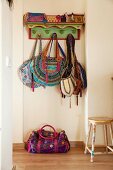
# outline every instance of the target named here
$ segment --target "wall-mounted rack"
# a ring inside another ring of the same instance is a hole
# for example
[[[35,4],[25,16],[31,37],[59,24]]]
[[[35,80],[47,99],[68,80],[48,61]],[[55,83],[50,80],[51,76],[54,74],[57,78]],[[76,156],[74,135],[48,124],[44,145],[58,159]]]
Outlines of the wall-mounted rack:
[[[75,38],[77,40],[81,39],[80,38],[80,33],[81,29],[84,24],[84,16],[83,14],[79,15],[81,14],[77,15],[76,16],[74,22],[32,22],[24,21],[24,23],[27,29],[29,35],[29,39],[36,39],[37,35],[37,34],[41,34],[42,39],[50,39],[51,35],[54,33],[56,33],[59,40],[61,40],[66,39],[66,38],[68,34],[72,34]]]

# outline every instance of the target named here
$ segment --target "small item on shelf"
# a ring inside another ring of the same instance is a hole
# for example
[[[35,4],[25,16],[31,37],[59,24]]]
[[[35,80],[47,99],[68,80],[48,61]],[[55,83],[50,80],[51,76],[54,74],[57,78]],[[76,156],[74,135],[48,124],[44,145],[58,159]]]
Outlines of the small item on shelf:
[[[68,15],[66,11],[65,15],[66,19],[66,22],[68,22]]]
[[[31,13],[29,12],[25,14],[24,17],[24,23],[29,22],[47,22],[46,17],[47,16],[43,13]]]
[[[59,15],[46,15],[47,22],[61,22],[61,16]]]
[[[84,23],[84,15],[80,14],[76,14],[73,13],[69,14],[68,15],[68,22],[79,23]]]
[[[61,22],[66,22],[66,18],[65,14],[63,15],[61,15]]]

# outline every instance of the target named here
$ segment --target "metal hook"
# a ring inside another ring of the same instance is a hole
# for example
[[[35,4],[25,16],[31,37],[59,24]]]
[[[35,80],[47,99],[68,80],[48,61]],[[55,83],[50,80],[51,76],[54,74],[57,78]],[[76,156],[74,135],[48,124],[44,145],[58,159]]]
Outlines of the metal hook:
[[[53,39],[57,38],[57,34],[55,33],[53,33],[52,36]]]
[[[40,38],[41,36],[42,35],[37,33],[37,38]]]

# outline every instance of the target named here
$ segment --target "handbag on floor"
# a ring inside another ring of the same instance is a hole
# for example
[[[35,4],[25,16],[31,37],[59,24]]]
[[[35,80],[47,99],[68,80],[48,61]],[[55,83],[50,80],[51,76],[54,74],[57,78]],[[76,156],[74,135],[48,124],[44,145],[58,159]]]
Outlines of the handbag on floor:
[[[64,153],[70,150],[70,144],[68,140],[67,136],[64,130],[62,130],[59,132],[56,131],[55,128],[50,125],[46,125],[44,126],[40,129],[37,131],[33,131],[28,140],[26,143],[26,148],[28,152],[33,153]],[[48,128],[48,127],[52,129],[52,131],[50,130],[45,129]]]

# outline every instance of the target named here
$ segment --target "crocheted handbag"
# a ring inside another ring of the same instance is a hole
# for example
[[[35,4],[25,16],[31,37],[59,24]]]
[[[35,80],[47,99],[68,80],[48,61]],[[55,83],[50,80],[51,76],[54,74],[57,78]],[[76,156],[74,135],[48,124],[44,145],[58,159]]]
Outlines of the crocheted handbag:
[[[59,51],[59,47],[57,37],[55,33],[52,36],[51,40],[48,43],[45,49],[43,50],[42,55],[37,56],[37,58],[36,58],[32,61],[30,65],[31,71],[33,73],[35,81],[40,83],[41,84],[45,86],[54,86],[59,84],[60,82],[62,73],[65,67],[66,58],[63,57],[65,56],[60,56]],[[56,51],[56,56],[54,57],[50,57],[51,49],[52,49],[53,41],[55,41]],[[49,54],[47,54],[48,52],[49,50]],[[40,41],[41,43],[41,38]]]
[[[26,144],[26,148],[28,152],[33,153],[64,153],[69,151],[70,149],[70,144],[68,140],[67,136],[64,130],[62,130],[59,132],[56,131],[55,128],[50,125],[46,125],[44,126],[40,129],[37,131],[33,131],[28,140]],[[47,130],[48,126],[50,128],[48,129],[53,129],[51,130]]]
[[[35,57],[35,54],[37,42],[36,40],[34,47],[31,59],[28,60],[23,63],[19,68],[18,73],[19,71],[19,76],[24,85],[28,86],[28,87],[32,88],[32,90],[33,92],[35,87],[36,88],[42,86],[40,83],[35,81],[34,76],[30,69],[30,65],[32,61]]]

